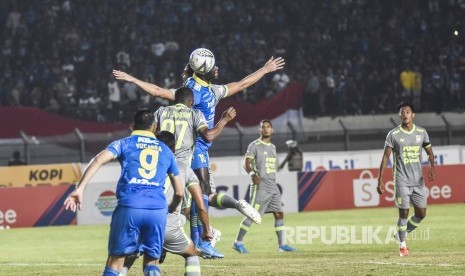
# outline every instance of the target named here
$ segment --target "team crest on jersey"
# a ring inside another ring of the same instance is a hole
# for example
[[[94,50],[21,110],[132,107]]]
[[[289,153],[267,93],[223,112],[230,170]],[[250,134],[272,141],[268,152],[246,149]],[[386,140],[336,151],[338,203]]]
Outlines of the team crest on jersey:
[[[420,135],[416,135],[416,143],[420,143],[422,138],[422,136]]]

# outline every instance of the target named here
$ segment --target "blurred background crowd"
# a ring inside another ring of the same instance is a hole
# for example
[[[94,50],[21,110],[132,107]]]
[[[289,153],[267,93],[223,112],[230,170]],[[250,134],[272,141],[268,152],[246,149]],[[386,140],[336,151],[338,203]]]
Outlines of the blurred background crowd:
[[[115,81],[111,74],[112,69],[122,70],[146,81],[168,88],[181,86],[181,73],[192,50],[199,47],[207,47],[215,53],[220,73],[218,83],[237,81],[261,67],[272,56],[283,56],[286,61],[285,69],[270,75],[244,93],[235,96],[236,100],[251,102],[262,101],[272,97],[291,83],[301,83],[305,90],[303,104],[304,115],[308,117],[392,113],[396,104],[403,100],[412,101],[419,112],[464,111],[464,83],[465,60],[464,37],[465,0],[321,0],[317,1],[299,0],[288,1],[268,0],[133,0],[47,0],[37,1],[1,0],[0,8],[0,106],[33,106],[63,115],[101,122],[120,122],[126,120],[125,111],[131,112],[140,107],[153,107],[169,104],[166,100],[150,97],[132,84]]]

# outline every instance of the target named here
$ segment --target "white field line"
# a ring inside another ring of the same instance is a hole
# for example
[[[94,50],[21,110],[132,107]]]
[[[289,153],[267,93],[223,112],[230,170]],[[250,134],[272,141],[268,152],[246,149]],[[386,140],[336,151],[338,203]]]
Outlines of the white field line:
[[[439,263],[414,263],[408,262],[410,263],[393,262],[373,261],[367,261],[365,262],[357,262],[355,263],[363,264],[367,264],[386,265],[391,265],[410,266],[427,266],[436,267],[434,266],[441,267],[465,267],[465,264],[459,264]],[[349,264],[351,263],[346,263]]]
[[[105,263],[80,263],[64,262],[60,262],[58,263],[0,263],[0,266],[21,267],[33,266],[40,267],[66,266],[72,266],[93,267],[103,267]],[[229,266],[219,265],[202,265],[201,263],[201,267],[218,267],[225,268]],[[181,261],[179,265],[172,264],[168,265],[163,264],[159,265],[162,267],[175,267],[180,266],[182,265]]]

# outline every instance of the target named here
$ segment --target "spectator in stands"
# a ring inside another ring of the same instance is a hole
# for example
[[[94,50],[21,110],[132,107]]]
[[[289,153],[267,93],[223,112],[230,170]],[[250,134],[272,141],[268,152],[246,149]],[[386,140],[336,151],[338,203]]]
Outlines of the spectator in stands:
[[[414,72],[409,65],[407,65],[400,75],[400,79],[402,86],[403,90],[402,94],[402,98],[409,102],[412,102],[412,91],[414,84],[415,78],[415,74]]]
[[[319,114],[333,115],[341,113],[339,95],[344,95],[342,102],[347,108],[347,114],[386,113],[386,107],[395,104],[402,96],[397,92],[405,92],[404,97],[420,91],[423,112],[432,111],[454,110],[457,93],[450,90],[450,84],[457,88],[458,81],[449,82],[448,76],[454,75],[454,65],[462,75],[465,69],[464,41],[460,32],[452,38],[448,22],[459,22],[463,17],[463,1],[414,0],[410,1],[333,1],[330,6],[326,1],[266,1],[259,6],[253,1],[239,0],[222,3],[215,0],[215,8],[207,13],[200,1],[168,1],[163,5],[154,5],[152,1],[123,1],[119,0],[89,1],[75,6],[72,1],[52,1],[38,2],[10,0],[0,7],[0,25],[5,32],[0,33],[0,81],[2,85],[1,105],[16,105],[17,101],[11,101],[5,83],[14,87],[19,78],[25,84],[19,104],[45,108],[50,100],[50,93],[46,93],[60,77],[59,69],[66,72],[67,77],[76,79],[74,91],[83,91],[88,80],[109,82],[108,71],[115,67],[124,71],[129,67],[134,74],[150,74],[154,79],[149,83],[163,83],[164,77],[183,68],[186,57],[177,53],[187,53],[200,45],[222,53],[220,61],[222,79],[239,79],[245,71],[249,71],[263,63],[270,52],[284,55],[289,64],[286,73],[291,82],[301,82],[305,85],[306,80],[299,76],[303,69],[326,74],[320,78],[319,93],[327,92],[326,72],[330,67],[334,75],[336,100],[321,98]],[[422,88],[418,91],[398,79],[406,62],[419,66],[422,74]],[[260,83],[235,99],[253,102],[272,94],[273,83],[269,78]],[[428,97],[433,87],[447,90],[452,97]],[[371,105],[383,95],[391,95],[383,105]],[[346,82],[343,90],[339,90],[341,71]],[[439,75],[432,76],[436,64],[442,69]],[[94,65],[99,58],[105,66]],[[183,84],[178,77],[175,87]],[[429,45],[420,49],[414,45]],[[416,93],[413,100],[419,102]],[[197,40],[201,34],[203,41]],[[106,94],[104,89],[99,94]],[[440,99],[439,105],[434,104]]]
[[[110,113],[109,116],[111,121],[114,122],[118,122],[119,120],[118,116],[120,108],[121,100],[121,92],[119,86],[119,84],[113,76],[111,74],[109,80],[107,84],[108,96]]]
[[[422,78],[422,74],[418,66],[415,66],[413,71],[414,75],[413,79],[412,92],[413,99],[412,102],[414,106],[415,106],[417,110],[421,110],[421,105],[422,83],[423,79]]]
[[[319,95],[320,84],[318,76],[318,73],[313,70],[309,70],[309,75],[308,80],[306,84],[304,95],[304,102],[306,103],[303,107],[304,116],[308,116],[308,117],[317,115],[318,113]]]

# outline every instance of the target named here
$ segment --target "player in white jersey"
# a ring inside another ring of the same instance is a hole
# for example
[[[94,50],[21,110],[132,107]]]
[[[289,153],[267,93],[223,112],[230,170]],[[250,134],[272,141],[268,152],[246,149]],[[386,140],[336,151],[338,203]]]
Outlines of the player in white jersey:
[[[399,216],[397,224],[398,232],[395,237],[399,244],[399,256],[409,256],[409,251],[406,244],[406,237],[408,233],[415,229],[426,215],[427,201],[427,196],[422,169],[422,161],[421,154],[422,148],[426,150],[430,167],[428,175],[429,182],[434,180],[434,156],[428,134],[425,129],[414,124],[415,111],[412,105],[408,103],[400,103],[398,108],[401,124],[389,132],[386,138],[384,152],[379,171],[377,191],[381,195],[384,191],[383,174],[392,151],[394,154],[394,159],[393,172],[395,188],[395,204],[399,211]],[[409,210],[411,203],[414,207],[414,215],[408,219]]]

